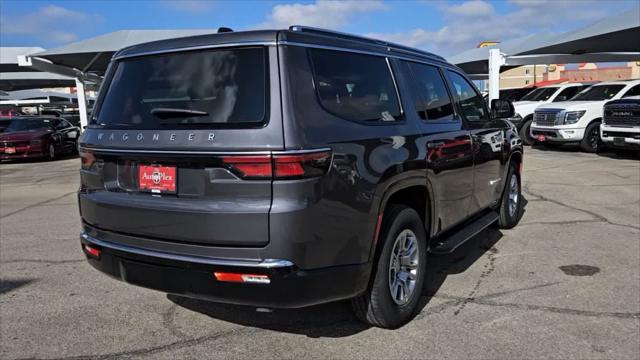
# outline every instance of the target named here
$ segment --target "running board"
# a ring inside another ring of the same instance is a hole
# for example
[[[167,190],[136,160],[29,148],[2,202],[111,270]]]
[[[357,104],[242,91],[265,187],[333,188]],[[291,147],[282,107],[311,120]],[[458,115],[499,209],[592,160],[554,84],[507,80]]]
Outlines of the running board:
[[[495,211],[491,211],[466,224],[459,230],[446,237],[438,239],[430,250],[431,253],[436,254],[448,254],[453,252],[461,245],[498,220],[499,216]]]

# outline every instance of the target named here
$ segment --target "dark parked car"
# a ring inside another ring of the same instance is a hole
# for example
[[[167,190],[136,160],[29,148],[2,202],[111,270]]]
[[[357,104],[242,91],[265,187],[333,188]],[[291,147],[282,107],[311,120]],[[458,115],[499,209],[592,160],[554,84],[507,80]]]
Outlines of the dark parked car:
[[[513,116],[513,106],[505,100],[496,100],[490,113],[477,89],[461,70],[436,55],[393,44],[332,32],[295,26],[288,30],[233,32],[161,41],[123,49],[115,54],[89,124],[80,140],[82,164],[79,201],[83,230],[80,241],[90,264],[99,270],[129,283],[171,293],[216,301],[276,308],[293,308],[350,298],[358,318],[376,326],[392,328],[402,325],[416,313],[425,279],[427,253],[448,253],[494,222],[503,228],[515,227],[521,215],[520,177],[523,149],[513,125],[502,119]]]
[[[72,125],[62,118],[44,117],[18,117],[12,119],[8,125],[0,135],[0,160],[9,160],[33,158],[46,158],[50,160],[54,160],[58,154],[74,152],[77,148],[77,140],[80,133],[80,129]]]

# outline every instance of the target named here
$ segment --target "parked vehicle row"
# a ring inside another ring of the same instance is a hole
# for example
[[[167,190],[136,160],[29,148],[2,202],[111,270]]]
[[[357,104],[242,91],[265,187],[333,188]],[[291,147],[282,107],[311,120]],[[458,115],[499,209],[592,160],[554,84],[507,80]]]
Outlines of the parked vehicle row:
[[[0,160],[6,160],[29,159],[39,158],[53,160],[59,155],[65,153],[71,153],[77,151],[77,141],[80,135],[80,128],[73,125],[63,118],[42,116],[35,116],[31,117],[21,116],[8,119],[0,119],[0,125],[2,125],[2,129],[0,133]]]
[[[601,131],[601,125],[604,113],[604,106],[608,101],[629,98],[640,95],[640,80],[623,81],[605,82],[596,84],[584,90],[569,100],[560,102],[543,104],[535,109],[530,131],[531,136],[537,141],[543,144],[555,145],[569,143],[578,143],[582,150],[588,152],[597,152],[602,144]]]

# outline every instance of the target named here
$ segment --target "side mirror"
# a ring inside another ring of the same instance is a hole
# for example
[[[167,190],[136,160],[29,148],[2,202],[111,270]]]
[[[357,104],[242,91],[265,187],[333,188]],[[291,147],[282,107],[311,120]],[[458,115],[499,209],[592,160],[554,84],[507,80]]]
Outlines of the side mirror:
[[[512,118],[515,114],[515,110],[513,105],[511,101],[502,99],[493,99],[491,102],[491,114],[494,119],[501,119]]]

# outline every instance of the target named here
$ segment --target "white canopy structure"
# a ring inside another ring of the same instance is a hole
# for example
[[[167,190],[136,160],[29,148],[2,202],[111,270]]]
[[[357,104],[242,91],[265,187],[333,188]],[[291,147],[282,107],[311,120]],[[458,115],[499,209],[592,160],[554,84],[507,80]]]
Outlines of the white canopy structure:
[[[499,88],[499,69],[532,64],[636,61],[640,60],[640,7],[635,7],[623,13],[611,16],[592,24],[576,30],[555,35],[551,34],[540,34],[532,35],[483,48],[472,49],[447,59],[462,68],[475,79],[489,79],[489,100],[498,98]]]
[[[18,63],[18,56],[38,53],[45,50],[38,47],[0,47],[0,90],[5,91],[10,91],[26,89],[41,88],[60,87],[75,86],[75,82],[73,78],[51,73],[43,72],[30,68],[20,67]]]

